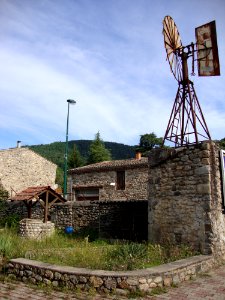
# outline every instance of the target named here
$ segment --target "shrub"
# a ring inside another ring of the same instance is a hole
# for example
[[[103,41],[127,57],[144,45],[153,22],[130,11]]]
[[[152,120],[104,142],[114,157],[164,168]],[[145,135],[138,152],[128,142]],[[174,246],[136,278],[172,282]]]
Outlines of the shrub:
[[[0,225],[3,226],[5,226],[11,228],[17,228],[19,224],[20,219],[19,215],[15,214],[11,214],[13,215],[10,215],[6,217],[2,218],[1,222],[0,220]]]
[[[148,250],[147,245],[143,244],[133,243],[126,243],[128,244],[117,245],[117,247],[111,251],[108,255],[110,260],[113,265],[123,267],[124,265],[124,269],[131,270],[135,268],[140,261],[140,260],[144,260],[147,259],[148,254]]]

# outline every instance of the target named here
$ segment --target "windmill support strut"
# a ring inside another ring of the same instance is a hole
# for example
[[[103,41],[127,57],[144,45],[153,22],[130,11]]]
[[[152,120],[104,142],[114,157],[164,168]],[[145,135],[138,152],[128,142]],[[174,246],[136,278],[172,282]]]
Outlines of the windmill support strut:
[[[175,143],[175,147],[184,146],[190,144],[198,144],[201,136],[208,140],[211,140],[210,134],[202,112],[194,87],[193,82],[189,80],[188,73],[188,53],[184,52],[183,48],[180,55],[182,60],[182,75],[183,79],[179,82],[178,89],[169,121],[164,138],[164,143],[166,139],[171,142]]]

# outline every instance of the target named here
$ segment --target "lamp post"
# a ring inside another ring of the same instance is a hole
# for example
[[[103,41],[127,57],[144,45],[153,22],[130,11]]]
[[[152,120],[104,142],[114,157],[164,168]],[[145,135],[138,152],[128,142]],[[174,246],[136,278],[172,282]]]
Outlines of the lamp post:
[[[68,197],[67,196],[67,168],[68,152],[68,135],[69,119],[69,108],[70,104],[76,104],[76,101],[71,99],[69,99],[67,100],[68,104],[68,108],[67,119],[66,136],[65,155],[64,153],[64,177],[63,194],[64,198]]]

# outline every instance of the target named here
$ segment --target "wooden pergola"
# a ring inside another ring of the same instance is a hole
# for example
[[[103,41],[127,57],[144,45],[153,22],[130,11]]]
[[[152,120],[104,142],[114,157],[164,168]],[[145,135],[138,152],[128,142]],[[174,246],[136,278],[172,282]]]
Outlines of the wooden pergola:
[[[16,201],[23,201],[27,208],[28,214],[28,218],[31,218],[32,214],[32,209],[38,202],[43,207],[44,211],[44,222],[45,224],[48,220],[49,210],[53,204],[58,203],[65,203],[66,199],[64,198],[49,186],[40,186],[36,187],[29,187],[26,189],[18,193],[13,197],[9,200]]]

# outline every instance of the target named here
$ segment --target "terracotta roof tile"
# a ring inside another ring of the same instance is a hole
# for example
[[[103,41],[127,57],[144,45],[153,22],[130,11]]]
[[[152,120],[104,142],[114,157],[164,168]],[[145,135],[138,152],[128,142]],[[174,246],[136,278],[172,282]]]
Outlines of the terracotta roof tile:
[[[35,187],[29,187],[26,189],[18,193],[9,200],[18,201],[30,200],[35,198],[39,196],[47,191],[51,191],[51,193],[54,193],[60,200],[65,201],[65,199],[59,194],[52,189],[51,188],[50,186],[39,186]]]

